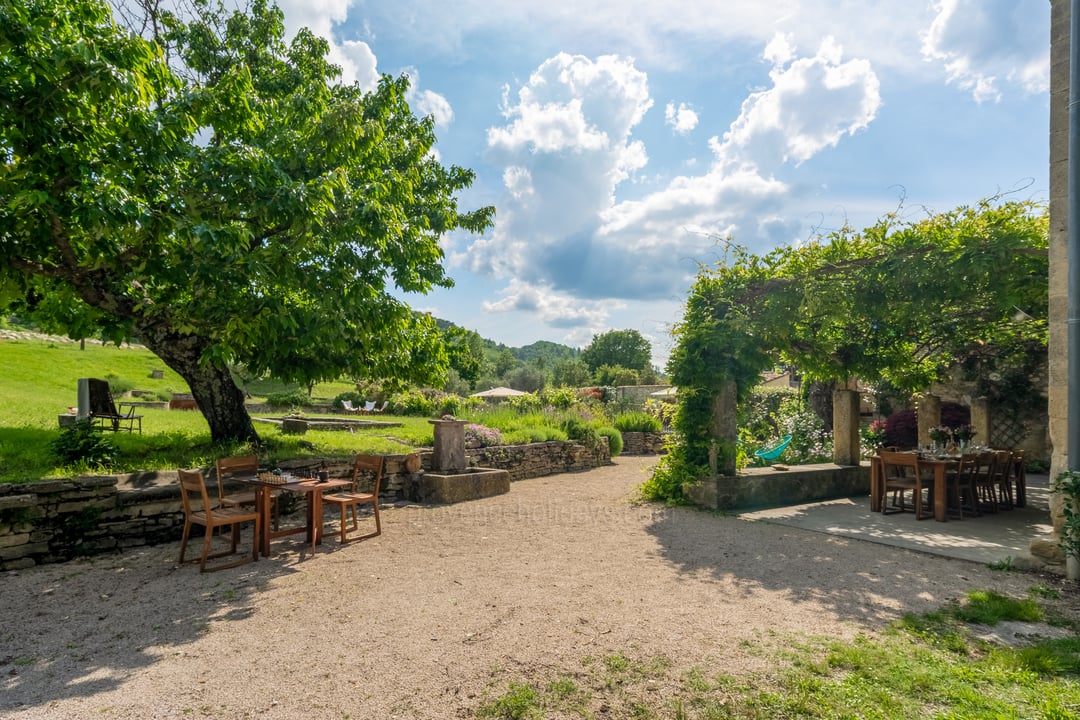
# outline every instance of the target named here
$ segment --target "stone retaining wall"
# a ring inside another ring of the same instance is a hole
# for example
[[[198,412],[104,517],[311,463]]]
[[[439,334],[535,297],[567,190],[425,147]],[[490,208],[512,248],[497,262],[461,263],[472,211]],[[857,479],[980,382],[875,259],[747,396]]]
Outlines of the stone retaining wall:
[[[684,485],[684,490],[691,501],[698,505],[717,510],[744,510],[791,505],[834,498],[870,495],[870,468],[868,463],[858,466],[843,466],[827,463],[814,465],[794,466],[784,472],[770,467],[748,469],[736,476],[724,476],[703,479],[697,483]]]
[[[178,540],[183,530],[183,512],[175,470],[132,474],[85,477],[14,484],[0,484],[0,571],[24,568],[38,564],[60,562],[83,556]],[[610,463],[606,439],[595,449],[572,443],[553,442],[467,451],[471,464],[508,470],[514,480],[589,469]],[[388,455],[379,497],[384,504],[405,501],[407,487],[413,486],[418,475],[407,472],[405,465],[408,455]],[[303,475],[326,469],[333,478],[351,475],[352,457],[282,463],[281,469]],[[303,503],[299,497],[286,492],[284,512]],[[212,492],[216,492],[212,468],[202,469]],[[421,454],[422,467],[430,468],[430,453]]]
[[[665,434],[658,432],[621,432],[624,444],[622,455],[650,455],[663,454],[665,450]]]
[[[561,473],[580,472],[612,463],[606,437],[601,437],[601,441],[593,448],[572,442],[555,441],[525,445],[499,446],[465,450],[469,465],[507,470],[512,481]],[[425,458],[425,468],[429,470],[430,456]]]

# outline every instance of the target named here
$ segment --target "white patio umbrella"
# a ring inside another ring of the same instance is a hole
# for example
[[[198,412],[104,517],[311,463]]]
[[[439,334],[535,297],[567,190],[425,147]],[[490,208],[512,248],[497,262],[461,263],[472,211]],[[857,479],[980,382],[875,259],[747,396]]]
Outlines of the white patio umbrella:
[[[510,388],[501,386],[471,394],[471,397],[490,398],[504,398],[527,395],[528,393]]]

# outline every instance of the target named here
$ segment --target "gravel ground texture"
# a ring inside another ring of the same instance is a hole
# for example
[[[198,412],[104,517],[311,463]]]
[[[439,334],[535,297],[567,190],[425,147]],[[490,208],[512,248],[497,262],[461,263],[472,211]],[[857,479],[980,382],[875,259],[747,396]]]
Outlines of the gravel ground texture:
[[[515,682],[543,683],[567,675],[592,688],[582,702],[591,717],[630,717],[610,686],[596,679],[597,659],[614,658],[658,670],[637,687],[646,706],[661,708],[675,696],[686,670],[739,675],[769,670],[770,652],[793,638],[871,636],[904,613],[932,610],[972,589],[989,589],[1020,596],[1039,579],[971,563],[685,508],[638,504],[632,498],[655,458],[623,457],[598,470],[518,481],[506,495],[449,506],[405,506],[384,510],[382,536],[341,547],[332,533],[313,556],[299,538],[274,541],[272,558],[220,572],[200,574],[196,565],[177,565],[178,543],[0,575],[0,718],[79,718],[470,718]]]

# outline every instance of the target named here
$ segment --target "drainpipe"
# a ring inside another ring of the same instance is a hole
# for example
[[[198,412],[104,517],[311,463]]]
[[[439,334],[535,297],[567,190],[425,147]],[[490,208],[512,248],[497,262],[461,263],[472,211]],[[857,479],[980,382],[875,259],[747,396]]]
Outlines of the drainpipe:
[[[1070,59],[1068,104],[1067,235],[1067,293],[1068,297],[1067,342],[1068,363],[1067,368],[1068,399],[1067,404],[1067,466],[1070,471],[1080,470],[1080,0],[1070,0]],[[1080,563],[1067,561],[1067,576],[1073,580],[1080,579]]]

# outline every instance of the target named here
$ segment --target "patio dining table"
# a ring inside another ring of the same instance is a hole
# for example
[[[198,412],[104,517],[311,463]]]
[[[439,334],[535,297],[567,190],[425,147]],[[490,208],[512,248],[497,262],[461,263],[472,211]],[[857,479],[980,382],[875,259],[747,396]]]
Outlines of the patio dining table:
[[[338,490],[351,486],[351,481],[340,479],[319,480],[314,478],[291,478],[287,476],[271,476],[265,473],[235,478],[239,482],[252,486],[255,492],[256,507],[260,515],[260,535],[259,544],[261,555],[268,557],[270,553],[270,541],[276,538],[299,533],[306,533],[306,540],[311,543],[313,553],[322,540],[323,530],[323,493],[328,490]],[[274,489],[303,494],[305,498],[306,512],[306,524],[277,530],[273,529],[270,522],[271,508],[271,494]]]

